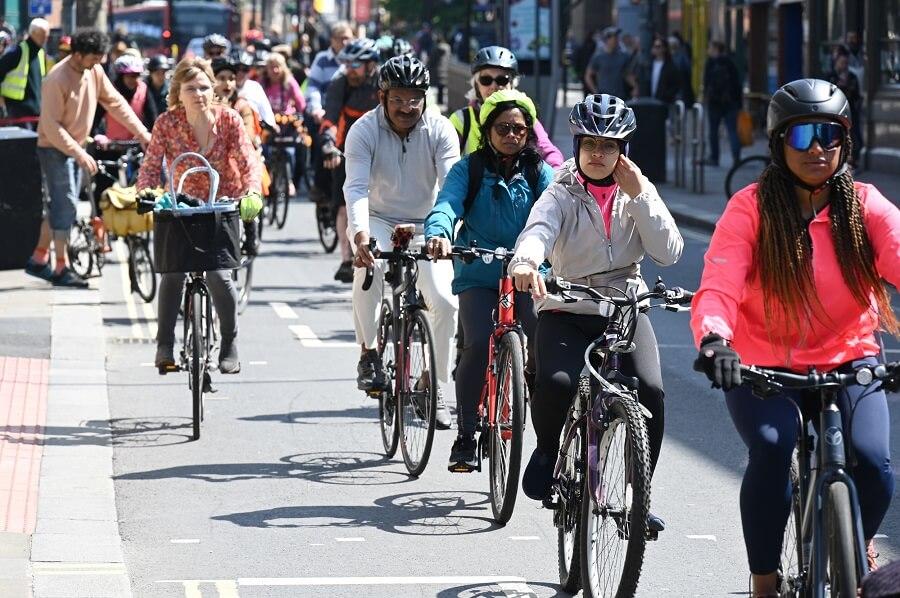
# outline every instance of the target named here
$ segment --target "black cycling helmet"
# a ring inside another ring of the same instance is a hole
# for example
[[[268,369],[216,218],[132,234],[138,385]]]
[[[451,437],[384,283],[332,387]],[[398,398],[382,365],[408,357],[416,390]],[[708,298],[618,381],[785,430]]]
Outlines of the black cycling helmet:
[[[218,75],[221,71],[229,70],[235,73],[238,73],[238,62],[229,57],[217,57],[211,60],[211,65],[214,75]]]
[[[362,38],[351,41],[341,49],[336,58],[338,62],[371,61],[378,61],[379,57],[379,53],[376,42],[369,38]]]
[[[154,55],[147,60],[147,68],[148,72],[152,72],[160,70],[167,71],[171,69],[171,64],[168,57],[164,55]]]
[[[211,48],[221,48],[227,51],[230,45],[227,39],[220,34],[210,34],[203,39],[203,48],[204,52],[208,52]]]
[[[633,110],[620,98],[607,94],[593,94],[587,96],[573,107],[569,117],[569,127],[573,137],[573,148],[576,167],[579,173],[586,182],[601,185],[608,185],[613,183],[612,174],[603,179],[595,179],[588,176],[580,165],[580,146],[581,138],[587,136],[603,137],[618,140],[623,152],[627,150],[626,145],[636,131],[637,123]]]
[[[518,63],[516,57],[509,49],[498,46],[489,46],[481,49],[477,52],[471,66],[471,72],[474,74],[486,68],[496,68],[505,69],[511,71],[515,74],[518,74]]]
[[[402,55],[390,59],[380,68],[379,85],[380,89],[384,91],[391,89],[410,89],[427,90],[430,84],[430,75],[428,70],[419,59],[408,55]]]
[[[395,56],[412,55],[413,51],[412,45],[406,40],[402,38],[393,38],[389,46],[385,43],[386,39],[379,45],[380,57],[383,62],[386,62]]]
[[[817,79],[807,78],[793,81],[779,88],[772,97],[767,112],[767,133],[770,139],[770,150],[775,164],[790,176],[794,184],[810,191],[816,191],[830,184],[834,179],[847,171],[848,165],[851,116],[849,103],[844,93],[835,84]],[[844,130],[844,140],[841,146],[840,164],[836,170],[822,186],[814,188],[804,183],[790,171],[785,162],[782,138],[786,130],[792,123],[804,120],[822,118],[833,121],[841,125]]]

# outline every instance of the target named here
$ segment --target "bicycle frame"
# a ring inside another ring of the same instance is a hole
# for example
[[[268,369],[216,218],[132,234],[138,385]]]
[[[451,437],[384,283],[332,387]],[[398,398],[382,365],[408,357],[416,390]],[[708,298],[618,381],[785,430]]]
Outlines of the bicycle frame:
[[[209,290],[205,280],[205,274],[201,272],[190,272],[184,288],[183,303],[183,325],[184,335],[183,339],[184,345],[181,356],[183,361],[182,369],[187,370],[189,365],[188,356],[189,347],[188,340],[188,333],[191,327],[192,315],[191,297],[197,290],[201,295],[204,312],[202,315],[204,331],[194,331],[194,335],[201,332],[204,336],[203,349],[204,353],[203,370],[206,379],[211,365],[211,354],[217,345],[218,335],[214,321],[214,314]]]

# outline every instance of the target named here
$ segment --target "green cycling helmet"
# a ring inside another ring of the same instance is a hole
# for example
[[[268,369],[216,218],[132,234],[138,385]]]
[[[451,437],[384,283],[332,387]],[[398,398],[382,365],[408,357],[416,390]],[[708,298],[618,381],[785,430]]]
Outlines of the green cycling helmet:
[[[537,119],[537,115],[536,108],[532,100],[523,92],[513,89],[503,89],[495,92],[488,97],[482,105],[479,115],[479,122],[484,123],[488,118],[498,105],[511,102],[515,103],[522,111],[529,115],[533,124]]]

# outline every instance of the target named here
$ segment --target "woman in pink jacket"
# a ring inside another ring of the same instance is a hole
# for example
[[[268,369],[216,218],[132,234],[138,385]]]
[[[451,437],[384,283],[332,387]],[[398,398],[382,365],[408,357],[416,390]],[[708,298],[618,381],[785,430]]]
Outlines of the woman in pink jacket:
[[[692,330],[700,351],[695,367],[724,389],[731,417],[750,454],[741,489],[740,505],[754,597],[778,596],[776,575],[790,504],[789,466],[799,427],[796,410],[788,398],[760,401],[741,382],[740,363],[805,372],[812,366],[824,371],[875,363],[880,348],[875,334],[880,327],[896,335],[898,325],[882,280],[900,285],[900,211],[872,185],[854,182],[846,163],[851,153],[849,104],[839,88],[822,80],[805,79],[786,84],[773,95],[767,118],[772,163],[758,180],[732,197],[716,228],[707,254],[700,288],[693,301]],[[868,387],[851,385],[840,397],[840,406],[857,462],[851,470],[859,492],[864,537],[868,543],[870,568],[876,556],[871,542],[889,506],[895,485],[889,450],[889,421],[885,393],[877,383]]]

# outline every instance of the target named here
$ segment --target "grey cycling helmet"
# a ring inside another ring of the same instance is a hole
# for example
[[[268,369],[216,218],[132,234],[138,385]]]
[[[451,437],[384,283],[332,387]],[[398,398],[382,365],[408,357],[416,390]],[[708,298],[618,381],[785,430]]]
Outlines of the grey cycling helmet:
[[[203,48],[204,52],[208,52],[210,49],[218,47],[227,51],[231,45],[226,38],[219,34],[210,34],[203,39]]]
[[[772,97],[767,112],[767,132],[769,136],[784,129],[792,122],[813,117],[817,118],[821,117],[830,119],[841,124],[848,131],[851,123],[851,115],[849,103],[843,92],[834,84],[818,79],[807,78],[794,81],[786,84],[776,91]]]
[[[428,70],[420,60],[412,56],[402,55],[390,59],[380,68],[379,85],[380,89],[384,91],[391,89],[410,89],[427,90],[430,84],[430,75]]]
[[[518,63],[516,57],[509,49],[498,46],[489,46],[481,49],[477,52],[472,63],[471,72],[474,74],[486,68],[496,68],[505,69],[511,71],[515,74],[518,74]]]
[[[627,106],[623,100],[615,96],[607,94],[593,94],[587,96],[573,107],[569,117],[569,125],[570,131],[575,137],[586,136],[596,136],[610,138],[628,142],[636,131],[637,123],[633,110]]]
[[[336,57],[339,62],[372,61],[378,61],[379,57],[379,53],[377,45],[375,41],[369,38],[362,38],[351,41],[343,47]]]

